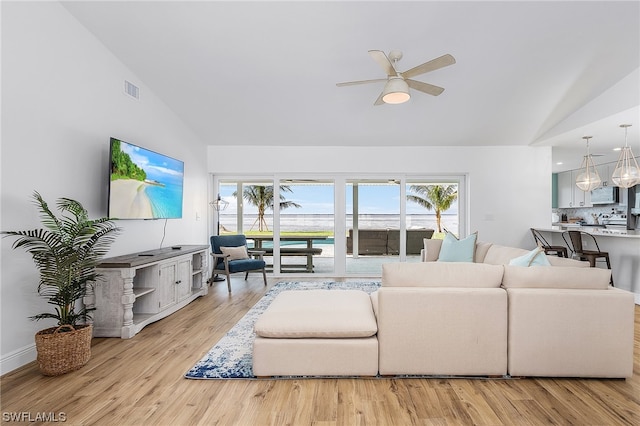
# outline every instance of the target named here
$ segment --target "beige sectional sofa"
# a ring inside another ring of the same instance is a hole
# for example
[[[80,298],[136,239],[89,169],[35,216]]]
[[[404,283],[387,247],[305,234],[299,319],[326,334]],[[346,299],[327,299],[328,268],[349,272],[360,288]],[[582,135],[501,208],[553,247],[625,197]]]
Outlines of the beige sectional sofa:
[[[633,375],[634,301],[632,293],[609,286],[610,270],[588,267],[589,263],[547,255],[552,266],[511,266],[510,260],[526,254],[528,250],[483,243],[476,244],[475,263],[436,262],[440,243],[425,239],[424,263],[383,264],[382,287],[372,298],[378,322],[379,360],[380,374],[428,374],[539,376],[627,378]]]
[[[517,376],[627,378],[633,375],[634,301],[632,293],[609,286],[610,270],[589,267],[588,263],[548,256],[551,266],[509,266],[510,260],[528,254],[527,250],[484,243],[476,243],[475,262],[436,262],[440,243],[425,239],[423,262],[383,264],[381,288],[370,295],[371,309],[363,296],[346,291],[326,290],[313,294],[306,290],[288,294],[267,310],[256,324],[257,337],[254,343],[254,373],[261,376],[280,375],[331,375],[335,376],[376,375]]]

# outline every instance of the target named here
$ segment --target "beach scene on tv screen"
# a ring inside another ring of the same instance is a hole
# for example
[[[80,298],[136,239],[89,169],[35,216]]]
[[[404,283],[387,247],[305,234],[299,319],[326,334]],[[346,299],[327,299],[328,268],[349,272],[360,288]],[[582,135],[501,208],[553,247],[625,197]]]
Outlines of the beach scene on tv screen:
[[[109,203],[109,216],[113,218],[129,219],[182,218],[182,203],[184,166],[183,162],[117,139],[111,139],[111,175]]]

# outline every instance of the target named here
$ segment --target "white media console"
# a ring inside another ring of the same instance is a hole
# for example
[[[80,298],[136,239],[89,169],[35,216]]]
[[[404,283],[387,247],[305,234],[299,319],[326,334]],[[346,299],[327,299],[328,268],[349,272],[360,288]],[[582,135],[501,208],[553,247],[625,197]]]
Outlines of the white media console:
[[[105,259],[99,264],[97,272],[103,276],[87,292],[84,302],[86,306],[95,309],[90,313],[93,319],[94,337],[119,337],[126,339],[133,337],[147,325],[163,318],[182,308],[197,298],[207,294],[207,261],[209,245],[188,245],[177,248],[167,248],[136,253]]]

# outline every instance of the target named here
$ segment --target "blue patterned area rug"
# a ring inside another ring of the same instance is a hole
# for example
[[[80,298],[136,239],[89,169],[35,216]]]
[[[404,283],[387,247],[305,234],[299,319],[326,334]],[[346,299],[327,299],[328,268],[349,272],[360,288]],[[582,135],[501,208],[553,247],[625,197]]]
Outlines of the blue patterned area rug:
[[[246,314],[200,361],[185,374],[186,379],[250,379],[255,378],[252,369],[252,348],[255,335],[253,327],[258,318],[270,304],[277,294],[284,290],[338,289],[336,290],[357,289],[371,293],[379,288],[381,282],[279,282],[272,287]]]

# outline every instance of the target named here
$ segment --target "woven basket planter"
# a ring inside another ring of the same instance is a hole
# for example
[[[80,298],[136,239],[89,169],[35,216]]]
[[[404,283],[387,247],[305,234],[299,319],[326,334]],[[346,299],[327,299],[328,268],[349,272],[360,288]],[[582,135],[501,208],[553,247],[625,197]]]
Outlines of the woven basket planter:
[[[79,369],[89,361],[91,354],[92,325],[73,326],[65,325],[66,326],[53,327],[39,331],[35,336],[37,352],[37,359],[40,370],[44,375],[51,376],[61,375]],[[72,328],[72,331],[61,331],[68,328]]]

